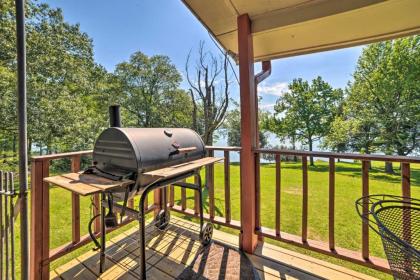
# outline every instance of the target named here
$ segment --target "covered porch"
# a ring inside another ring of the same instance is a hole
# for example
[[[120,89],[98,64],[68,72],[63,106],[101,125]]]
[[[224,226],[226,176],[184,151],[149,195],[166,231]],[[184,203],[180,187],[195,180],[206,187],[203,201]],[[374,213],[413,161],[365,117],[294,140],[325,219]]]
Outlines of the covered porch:
[[[222,254],[219,264],[207,263],[205,258],[195,258],[204,252],[198,241],[197,224],[174,216],[168,230],[161,232],[149,227],[147,237],[148,273],[149,279],[176,279],[192,264],[192,270],[197,265],[201,276],[212,264],[218,272],[223,271],[227,273],[229,257],[224,256],[229,250],[246,253],[261,279],[371,279],[367,275],[308,256],[268,244],[267,239],[292,245],[386,273],[390,272],[386,259],[371,255],[369,228],[366,222],[361,224],[358,238],[360,249],[337,247],[336,236],[336,217],[337,213],[336,192],[336,160],[341,159],[361,161],[360,197],[370,194],[369,167],[372,161],[401,163],[400,194],[411,198],[411,169],[413,164],[420,164],[420,157],[411,157],[261,149],[258,145],[258,105],[257,84],[269,76],[273,59],[358,45],[420,33],[418,14],[420,2],[415,0],[370,1],[301,1],[252,1],[226,0],[208,1],[184,0],[185,4],[239,65],[240,80],[241,132],[241,147],[206,147],[208,156],[223,155],[223,183],[224,207],[222,213],[215,211],[215,173],[214,166],[207,167],[205,172],[208,195],[208,212],[205,219],[226,228],[235,235],[215,230],[214,244],[218,244]],[[50,270],[51,263],[90,243],[90,236],[81,234],[81,206],[79,194],[71,193],[71,240],[55,248],[50,248],[51,233],[50,206],[51,200],[49,184],[43,180],[50,175],[51,161],[65,159],[71,162],[71,172],[81,171],[81,159],[91,156],[91,150],[61,154],[33,157],[31,168],[31,190],[30,255],[28,275],[23,261],[23,277],[29,275],[31,279],[46,279],[50,278],[67,279],[130,279],[138,277],[138,267],[136,253],[136,225],[110,240],[105,273],[98,275],[98,253],[93,251],[75,258],[64,265]],[[281,226],[284,216],[282,212],[282,159],[284,155],[300,157],[299,175],[301,179],[299,193],[300,215],[295,217],[301,224],[299,234],[284,232]],[[262,154],[269,154],[274,158],[275,190],[271,195],[275,205],[272,211],[275,226],[269,228],[262,225],[261,200],[261,186],[260,159]],[[310,187],[308,176],[308,157],[323,158],[327,163],[328,201],[327,205],[309,205]],[[310,238],[309,207],[326,207],[328,211],[328,238]],[[186,190],[181,190],[179,206],[175,202],[175,188],[169,185],[165,190],[169,195],[168,207],[174,212],[193,218],[198,216],[198,195],[194,193],[192,207],[188,207]],[[239,153],[239,198],[235,201],[231,198],[230,153]],[[162,207],[161,190],[156,190],[145,210],[156,214]],[[21,179],[21,212],[26,216],[26,200],[27,192],[26,179]],[[21,146],[21,177],[26,177],[26,141]],[[25,104],[24,68],[20,76],[20,101],[23,109]],[[92,195],[94,215],[98,214],[99,195]],[[262,72],[254,74],[254,62],[262,62]],[[234,218],[232,214],[233,202],[240,211],[239,217]],[[101,225],[97,221],[94,225],[95,234],[99,235]],[[21,136],[25,139],[26,127],[22,125]],[[123,226],[135,221],[126,219],[119,226]],[[136,201],[130,200],[129,205],[133,206]],[[363,214],[368,212],[367,203]],[[344,205],[349,208],[355,205]]]

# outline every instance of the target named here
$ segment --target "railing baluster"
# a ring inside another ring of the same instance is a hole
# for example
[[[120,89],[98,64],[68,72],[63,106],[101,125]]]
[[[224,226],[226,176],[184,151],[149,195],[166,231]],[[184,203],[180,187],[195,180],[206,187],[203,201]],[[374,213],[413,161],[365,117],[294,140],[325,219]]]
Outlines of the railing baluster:
[[[3,272],[3,229],[3,195],[4,194],[0,195],[0,279],[4,279],[2,278]],[[4,189],[3,184],[3,171],[0,171],[0,192],[4,193],[3,192]]]
[[[71,193],[72,199],[72,239],[73,243],[76,243],[80,241],[80,197],[79,195],[75,193]],[[78,154],[77,156],[73,156],[71,159],[71,171],[75,173],[79,171],[81,162],[80,163],[81,158]]]
[[[307,158],[306,156],[302,156],[302,177],[303,189],[302,210],[302,242],[305,243],[307,242],[307,236],[308,216],[308,173]]]
[[[166,186],[165,190],[166,194],[166,207],[169,207],[170,201],[169,203],[170,197],[170,186],[168,186],[170,185]]]
[[[11,279],[14,280],[15,278],[15,260],[14,231],[14,212],[13,195],[10,196],[10,206],[9,204],[10,209],[9,214],[10,212],[10,218],[9,216],[10,222],[10,240],[11,270]],[[9,191],[11,195],[14,192],[14,181],[13,174],[11,171],[9,174]]]
[[[280,236],[281,226],[281,222],[280,218],[281,214],[281,157],[280,153],[275,155],[276,181],[276,204],[275,209],[276,213],[275,218],[276,216],[275,230],[276,236]]]
[[[162,190],[160,189],[156,189],[153,191],[153,195],[154,213],[154,217],[156,217],[162,208]],[[144,203],[143,207],[145,208],[146,203]]]
[[[255,213],[255,226],[257,231],[261,230],[261,192],[260,171],[260,160],[261,154],[257,153],[255,155]],[[263,236],[259,234],[258,239],[263,242]]]
[[[172,185],[169,186],[170,191],[169,198],[169,206],[172,207],[174,206],[174,186]]]
[[[207,182],[206,183],[208,188],[209,202],[209,211],[210,219],[213,220],[215,215],[213,214],[215,213],[214,206],[214,167],[211,163],[211,165],[208,165],[206,169],[206,178]],[[214,151],[213,150],[209,150],[208,152],[208,156],[211,157],[215,156],[214,155]]]
[[[9,271],[9,242],[8,238],[9,230],[8,207],[7,208],[9,196],[8,198],[7,194],[9,191],[9,184],[10,184],[8,176],[9,175],[6,171],[4,178],[5,176],[5,187],[4,189],[6,194],[5,197],[5,203],[4,212],[5,216],[4,217],[5,225],[4,229],[2,229],[4,233],[5,253],[5,279],[7,280],[8,279]]]
[[[230,195],[230,155],[229,151],[224,151],[224,182],[225,202],[225,215],[226,223],[230,223],[231,219]]]
[[[404,197],[411,198],[410,181],[410,164],[408,163],[402,163],[401,169],[402,181],[402,196]],[[411,243],[411,214],[409,210],[404,209],[403,212],[403,237],[404,241]]]
[[[329,159],[329,247],[331,251],[335,251],[335,158],[331,157]]]
[[[362,255],[363,259],[368,260],[369,258],[369,229],[367,219],[369,209],[368,208],[368,199],[366,198],[363,202],[362,213],[365,218],[362,223]],[[364,197],[369,195],[369,170],[370,162],[368,161],[362,161],[362,196],[365,196]]]
[[[186,201],[186,188],[181,188],[181,209],[184,210],[187,208]]]
[[[199,192],[198,191],[194,191],[194,214],[199,214],[200,210]],[[198,180],[197,176],[194,176],[194,184],[198,185]],[[200,187],[201,189],[201,186]]]
[[[401,165],[402,183],[402,196],[405,197],[411,197],[410,180],[410,164],[408,163],[402,163]]]

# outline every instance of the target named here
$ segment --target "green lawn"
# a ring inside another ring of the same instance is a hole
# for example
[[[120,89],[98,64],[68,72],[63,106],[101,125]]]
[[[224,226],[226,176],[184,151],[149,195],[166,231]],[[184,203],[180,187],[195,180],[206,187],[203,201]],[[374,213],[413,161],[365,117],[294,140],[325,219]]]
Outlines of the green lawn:
[[[361,196],[361,163],[336,163],[336,225],[335,229],[336,246],[357,250],[361,249],[361,221],[355,210],[354,201]],[[317,161],[315,167],[309,167],[309,206],[308,229],[310,239],[328,241],[328,162]],[[302,176],[300,163],[282,163],[281,222],[282,231],[298,235],[301,231]],[[50,204],[51,226],[50,247],[54,248],[71,240],[71,198],[70,193],[60,188],[52,188],[50,194]],[[274,164],[262,164],[261,169],[261,217],[263,226],[273,228],[275,223],[275,171]],[[370,194],[383,193],[401,195],[401,190],[400,174],[388,175],[383,172],[383,163],[373,162],[373,168],[370,172]],[[266,238],[265,241],[333,262],[381,278],[391,278],[386,274],[382,273],[317,253]],[[232,219],[240,220],[239,165],[233,163],[230,168],[231,176],[231,201]],[[224,216],[224,177],[223,164],[215,164],[215,207],[216,215]],[[87,225],[90,215],[90,198],[81,198],[81,235],[87,234]],[[420,165],[411,165],[412,196],[420,199]],[[372,231],[370,237],[370,250],[372,255],[385,257],[380,240]],[[94,245],[90,244],[52,263],[52,267],[57,267],[78,255],[91,249]],[[193,208],[193,191],[187,191],[188,207]],[[138,226],[134,223],[109,235],[111,237],[131,226]],[[232,229],[221,227],[217,227],[228,232],[238,233]],[[175,197],[179,204],[180,191],[177,189]],[[206,202],[204,211],[208,211],[208,203]],[[15,242],[19,245],[19,235]],[[208,194],[205,190],[205,199]]]

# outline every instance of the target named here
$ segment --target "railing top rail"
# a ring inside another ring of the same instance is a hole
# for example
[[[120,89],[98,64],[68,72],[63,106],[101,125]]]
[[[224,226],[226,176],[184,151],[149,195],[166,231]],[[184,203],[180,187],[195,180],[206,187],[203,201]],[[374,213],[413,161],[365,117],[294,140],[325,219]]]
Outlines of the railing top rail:
[[[242,147],[230,146],[226,147],[220,146],[206,146],[205,148],[208,150],[212,150],[229,151],[241,151],[242,149]]]
[[[52,154],[37,156],[32,156],[30,160],[34,161],[52,160],[57,159],[66,158],[74,156],[80,156],[92,154],[93,150],[86,150],[84,151],[79,151],[62,153]],[[239,151],[243,148],[239,147],[234,147],[210,146],[206,146],[206,149],[210,150],[231,151]]]
[[[375,155],[371,154],[336,153],[332,152],[308,151],[293,150],[279,149],[263,149],[254,149],[254,153],[279,154],[286,155],[305,156],[309,156],[327,158],[353,159],[357,160],[374,161],[402,162],[403,163],[420,163],[420,157],[406,156]],[[84,151],[80,151],[54,154],[38,156],[32,156],[32,161],[54,160],[55,159],[66,158],[74,156],[80,156],[92,154],[92,150],[86,150]],[[240,151],[243,149],[240,147],[205,146],[209,150],[232,151]]]
[[[254,153],[278,154],[287,155],[304,156],[308,156],[328,158],[351,159],[366,161],[382,161],[391,162],[414,163],[420,163],[420,157],[406,156],[377,155],[369,154],[338,153],[329,152],[309,151],[288,150],[282,149],[254,149]]]
[[[33,161],[54,160],[53,159],[69,158],[67,157],[78,156],[89,155],[94,151],[90,150],[84,150],[86,151],[81,151],[62,153],[53,154],[37,156],[32,156],[31,159]]]

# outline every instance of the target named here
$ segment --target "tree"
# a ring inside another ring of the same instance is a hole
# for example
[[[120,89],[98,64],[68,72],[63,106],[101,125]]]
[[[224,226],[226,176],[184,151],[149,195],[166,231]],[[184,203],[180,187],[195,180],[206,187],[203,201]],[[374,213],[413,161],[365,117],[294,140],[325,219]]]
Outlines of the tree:
[[[116,86],[113,90],[117,92],[118,97],[113,98],[120,101],[127,113],[127,124],[135,126],[146,127],[175,126],[191,126],[191,99],[187,92],[180,89],[181,75],[167,56],[157,55],[149,57],[140,52],[136,52],[131,56],[129,61],[120,63],[116,66],[115,75]]]
[[[289,91],[285,93],[278,99],[274,108],[275,114],[265,122],[267,129],[280,136],[292,139],[293,146],[296,140],[308,146],[309,150],[312,151],[314,142],[326,136],[337,113],[340,104],[343,98],[343,92],[339,89],[334,89],[327,83],[323,81],[321,77],[316,77],[311,84],[301,79],[295,79],[289,86]],[[310,157],[310,165],[314,165],[313,157]]]
[[[323,141],[323,146],[338,152],[342,152],[347,150],[356,151],[365,154],[370,154],[377,151],[378,147],[377,142],[377,137],[379,132],[379,128],[371,109],[361,102],[360,102],[352,95],[348,95],[343,103],[343,110],[336,117],[331,126],[330,131]]]
[[[197,131],[201,134],[206,145],[212,145],[215,131],[221,126],[226,115],[230,97],[229,86],[228,54],[226,52],[223,57],[218,57],[209,52],[204,50],[204,42],[200,42],[198,50],[198,58],[195,64],[193,78],[192,78],[190,61],[191,53],[188,55],[185,68],[187,80],[191,88],[190,93],[193,104],[193,129]]]
[[[29,150],[35,145],[39,146],[41,151],[45,150],[49,152],[89,148],[99,128],[105,124],[100,111],[97,101],[102,99],[95,97],[102,94],[97,86],[105,72],[101,67],[94,62],[92,41],[87,34],[80,31],[79,25],[73,25],[64,21],[61,10],[51,8],[46,4],[29,1],[27,5],[27,64],[28,110],[28,134]],[[0,32],[6,40],[0,40],[0,65],[13,73],[16,73],[15,34],[15,18],[13,1],[3,1],[0,20]],[[15,130],[17,123],[16,117],[14,113],[8,124],[8,129]],[[15,105],[15,90],[11,89],[5,93]]]
[[[375,147],[386,154],[407,155],[420,148],[417,138],[419,134],[420,112],[420,36],[413,36],[404,38],[373,44],[364,49],[358,61],[354,75],[354,80],[350,85],[350,92],[348,104],[348,109],[363,108],[360,112],[355,111],[350,119],[355,119],[364,124],[368,123],[370,127],[374,127],[373,133]],[[386,163],[386,172],[393,173],[392,163]],[[359,128],[364,129],[363,125]]]
[[[241,135],[240,131],[241,127],[241,116],[239,108],[239,104],[235,102],[235,108],[229,111],[223,124],[222,127],[224,130],[224,135],[226,136],[228,145],[231,146],[241,146]],[[259,129],[259,143],[260,147],[266,147],[268,143],[267,136],[263,129]],[[260,111],[258,115],[263,116],[267,113]]]

